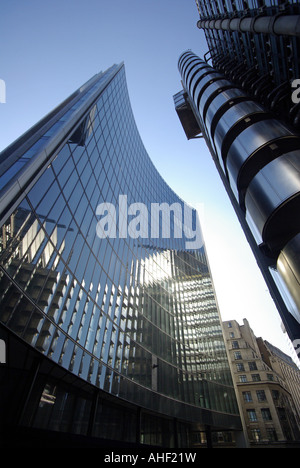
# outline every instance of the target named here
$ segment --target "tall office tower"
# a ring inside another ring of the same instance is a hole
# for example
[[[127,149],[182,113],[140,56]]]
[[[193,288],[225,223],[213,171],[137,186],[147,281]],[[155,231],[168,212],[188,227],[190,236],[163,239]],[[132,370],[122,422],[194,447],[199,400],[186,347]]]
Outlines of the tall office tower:
[[[199,225],[194,210],[186,206],[161,178],[145,150],[134,121],[127,90],[124,65],[120,63],[93,78],[4,151],[1,155],[1,190],[0,297],[1,343],[6,345],[6,353],[0,367],[1,417],[6,445],[12,440],[13,446],[31,446],[38,443],[42,446],[129,446],[190,447],[206,438],[209,445],[214,431],[233,431],[233,438],[241,435],[241,425],[215,296]]]
[[[297,351],[300,341],[300,220],[299,216],[300,200],[300,141],[299,126],[300,104],[295,97],[294,80],[300,78],[299,44],[300,4],[285,1],[282,7],[276,2],[242,2],[222,1],[206,2],[198,0],[197,4],[200,15],[198,27],[204,30],[209,52],[201,59],[190,50],[183,53],[178,62],[184,90],[174,96],[175,106],[188,139],[200,133],[205,139],[230,199],[280,314],[287,332]]]
[[[299,21],[300,5],[298,1],[260,0],[239,1],[225,0],[219,0],[212,2],[196,0],[200,17],[196,26],[204,32],[209,51],[207,55],[211,60],[213,67],[239,86],[271,111],[296,129],[300,130],[300,110],[299,99],[294,103],[292,97],[291,81],[300,78],[300,25]]]

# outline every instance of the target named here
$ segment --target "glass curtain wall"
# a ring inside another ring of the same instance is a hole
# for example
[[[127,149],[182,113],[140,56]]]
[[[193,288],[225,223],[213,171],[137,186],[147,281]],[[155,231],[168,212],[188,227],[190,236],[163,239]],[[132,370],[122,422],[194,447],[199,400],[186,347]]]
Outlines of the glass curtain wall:
[[[236,416],[238,412],[214,292],[203,243],[198,250],[186,249],[185,238],[175,238],[172,228],[169,238],[122,234],[125,208],[119,201],[126,195],[127,207],[140,202],[148,210],[133,219],[137,234],[142,226],[154,229],[149,215],[153,203],[176,203],[183,209],[184,203],[163,180],[153,165],[143,145],[134,121],[127,90],[124,66],[120,66],[94,102],[88,100],[88,95],[83,95],[82,102],[91,102],[81,120],[43,167],[42,173],[30,182],[13,208],[8,207],[1,229],[0,246],[0,320],[5,327],[44,356],[97,388],[135,404],[170,415],[178,403],[178,415],[185,420],[187,403],[191,415],[194,408],[199,408],[198,420],[203,408]],[[97,231],[99,219],[97,208],[101,203],[109,203],[116,208],[117,232],[102,238]],[[39,411],[44,412],[60,401],[59,390],[47,382],[40,396]],[[52,135],[62,138],[59,120],[54,127],[36,141],[36,148]],[[14,163],[31,170],[35,154],[32,150],[30,157],[22,154]],[[4,194],[8,179],[4,174],[2,180]],[[47,421],[37,413],[35,421]],[[49,428],[55,423],[49,419]],[[73,118],[72,107],[68,114]]]

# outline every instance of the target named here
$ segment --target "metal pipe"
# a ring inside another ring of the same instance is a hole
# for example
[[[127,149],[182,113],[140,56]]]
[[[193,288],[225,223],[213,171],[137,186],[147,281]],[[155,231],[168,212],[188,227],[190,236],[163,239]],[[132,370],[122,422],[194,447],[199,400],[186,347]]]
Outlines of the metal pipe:
[[[196,23],[199,29],[214,29],[243,32],[259,33],[279,35],[287,35],[300,37],[300,15],[276,15],[274,16],[263,16],[251,17],[233,18],[231,19],[227,18],[222,20],[218,19],[206,20],[200,20]]]

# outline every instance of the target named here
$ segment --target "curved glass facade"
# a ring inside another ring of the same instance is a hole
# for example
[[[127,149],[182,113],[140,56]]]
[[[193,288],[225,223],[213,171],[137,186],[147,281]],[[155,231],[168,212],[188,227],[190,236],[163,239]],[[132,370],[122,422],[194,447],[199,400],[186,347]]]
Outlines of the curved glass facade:
[[[92,399],[87,399],[77,420],[81,433],[113,439],[136,440],[160,445],[175,443],[151,438],[149,434],[164,434],[157,415],[167,417],[167,426],[175,418],[187,427],[240,430],[240,421],[211,278],[202,239],[196,247],[188,243],[196,232],[197,221],[194,210],[188,208],[163,180],[153,165],[143,145],[134,121],[127,90],[124,66],[121,64],[96,77],[72,96],[52,114],[4,152],[1,197],[3,203],[1,235],[0,318],[3,329],[36,355],[40,365],[51,362],[58,374],[69,376],[62,382],[82,382],[101,398],[112,397],[94,408]],[[44,378],[22,409],[21,424],[37,428],[63,430],[55,422],[62,407],[63,394],[53,379]],[[115,406],[118,402],[133,405],[122,412],[124,422],[120,424],[123,434],[113,432]],[[145,428],[130,429],[132,420],[136,423],[137,408],[148,412]],[[181,236],[177,226],[184,222],[183,213],[190,216],[190,231]],[[154,218],[152,209],[168,205],[171,222],[166,224],[163,210]],[[104,218],[112,207],[115,218]],[[106,430],[99,430],[100,419]],[[7,405],[15,404],[8,396]]]

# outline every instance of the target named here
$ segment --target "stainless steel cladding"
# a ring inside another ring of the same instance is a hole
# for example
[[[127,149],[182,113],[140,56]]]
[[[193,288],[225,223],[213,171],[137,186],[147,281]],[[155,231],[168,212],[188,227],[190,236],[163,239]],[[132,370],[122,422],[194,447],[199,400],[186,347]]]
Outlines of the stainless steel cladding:
[[[295,318],[297,319],[297,308],[299,311],[299,304],[297,298],[299,294],[300,282],[300,266],[299,262],[300,252],[300,234],[297,234],[294,238],[289,241],[281,252],[278,258],[277,265],[277,269],[283,279],[287,289],[290,295],[294,300],[295,304],[294,313]]]
[[[255,240],[267,255],[280,265],[288,265],[289,268],[277,267],[298,308],[298,321],[300,322],[300,294],[299,279],[300,275],[299,240],[297,246],[290,255],[293,244],[288,244],[300,231],[300,136],[285,123],[255,100],[253,96],[248,96],[244,89],[214,68],[188,50],[180,57],[178,65],[183,79],[183,83],[201,126],[202,131],[214,155],[216,163],[223,173],[239,207],[242,211]],[[291,278],[294,278],[293,287],[288,287],[292,282]],[[293,261],[289,261],[291,255],[293,255]],[[289,270],[289,275],[283,272]]]
[[[300,216],[297,210],[300,200],[300,149],[281,156],[268,164],[254,177],[246,193],[246,207],[260,232],[263,241],[274,251],[283,249],[292,236],[296,234],[300,231]]]
[[[231,105],[237,101],[242,99],[246,99],[243,92],[239,89],[231,86],[229,80],[221,80],[212,85],[207,89],[203,95],[203,98],[206,98],[206,102],[211,99],[208,105],[205,113],[205,107],[203,111],[203,116],[205,119],[205,123],[207,128],[210,132],[210,136],[213,138],[214,131],[216,126],[216,123],[222,114]],[[212,86],[217,87],[217,93],[214,93]],[[211,89],[211,98],[208,93]]]
[[[239,135],[241,126],[249,125],[250,120],[259,113],[260,115],[264,112],[262,107],[252,101],[244,101],[236,104],[231,107],[225,112],[217,123],[214,135],[214,140],[219,158],[223,160],[227,167],[227,161],[228,149],[230,145],[235,139]]]
[[[259,169],[276,157],[276,152],[271,150],[278,148],[275,142],[292,137],[292,133],[276,119],[270,119],[268,120],[260,120],[247,127],[238,134],[228,150],[226,163],[230,180],[231,186],[241,204],[244,204],[244,194],[250,182]]]

